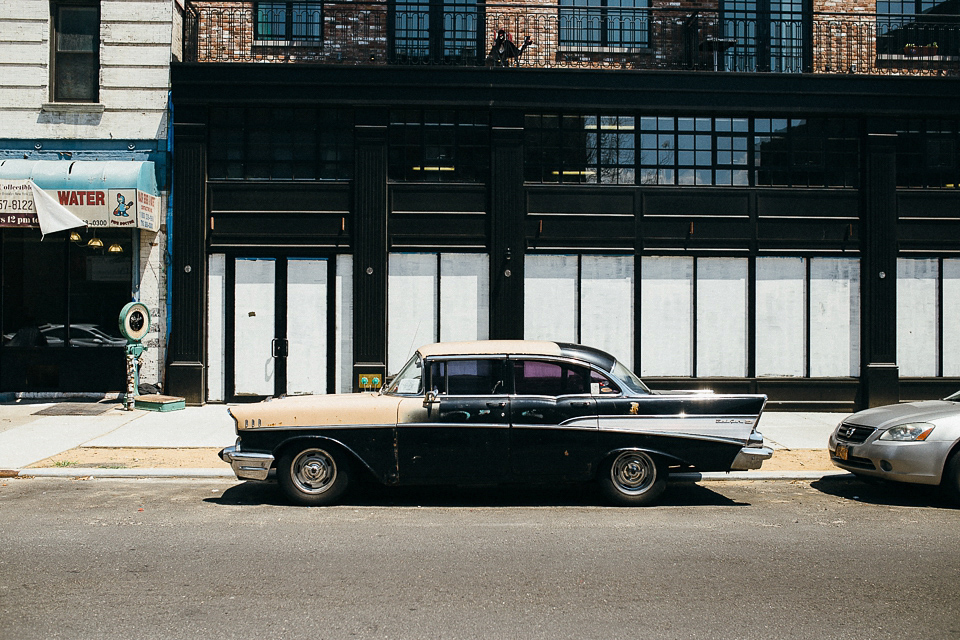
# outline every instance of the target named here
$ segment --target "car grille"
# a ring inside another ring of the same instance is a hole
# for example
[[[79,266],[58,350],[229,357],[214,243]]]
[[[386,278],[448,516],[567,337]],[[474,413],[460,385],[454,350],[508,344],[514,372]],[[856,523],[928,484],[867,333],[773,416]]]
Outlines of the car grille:
[[[876,468],[872,461],[866,458],[854,456],[850,456],[845,460],[840,459],[835,456],[830,456],[835,460],[841,464],[850,467],[861,468],[859,469],[875,470]]]
[[[852,425],[844,423],[838,429],[836,435],[838,441],[853,443],[863,443],[876,430],[875,428]]]

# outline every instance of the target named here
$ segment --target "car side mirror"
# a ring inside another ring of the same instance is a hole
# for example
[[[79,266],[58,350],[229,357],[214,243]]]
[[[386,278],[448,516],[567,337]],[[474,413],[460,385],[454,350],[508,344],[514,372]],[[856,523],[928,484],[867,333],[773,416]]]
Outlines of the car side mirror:
[[[426,392],[423,404],[424,407],[429,409],[431,405],[437,402],[437,396],[436,392],[431,390]]]

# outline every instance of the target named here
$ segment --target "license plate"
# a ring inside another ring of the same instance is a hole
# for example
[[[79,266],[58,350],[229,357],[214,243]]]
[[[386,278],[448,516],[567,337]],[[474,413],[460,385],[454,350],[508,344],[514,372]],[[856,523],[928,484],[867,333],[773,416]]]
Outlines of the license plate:
[[[835,453],[835,457],[841,460],[847,460],[849,455],[849,446],[841,444],[837,444]]]

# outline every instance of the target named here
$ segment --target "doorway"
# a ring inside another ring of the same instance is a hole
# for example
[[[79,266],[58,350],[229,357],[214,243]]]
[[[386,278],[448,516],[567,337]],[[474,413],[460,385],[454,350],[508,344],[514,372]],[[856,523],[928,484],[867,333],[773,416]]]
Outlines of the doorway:
[[[340,364],[345,362],[352,367],[352,355],[348,347],[352,326],[352,263],[349,256],[329,257],[267,257],[225,256],[211,255],[209,303],[210,323],[208,330],[208,400],[233,402],[256,401],[269,397],[333,393],[344,390]]]

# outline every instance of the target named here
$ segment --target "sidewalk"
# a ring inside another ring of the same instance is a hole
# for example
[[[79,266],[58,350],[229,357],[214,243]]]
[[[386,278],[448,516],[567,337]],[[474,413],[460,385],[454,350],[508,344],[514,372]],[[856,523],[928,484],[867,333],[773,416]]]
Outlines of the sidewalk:
[[[124,411],[120,402],[33,401],[0,402],[0,476],[125,477],[235,477],[230,468],[216,456],[218,450],[235,442],[234,423],[226,411],[232,405],[214,404],[167,412],[138,410]],[[825,448],[828,436],[846,414],[767,412],[761,419],[759,428],[767,444],[775,449],[774,457],[760,470],[722,474],[704,474],[692,479],[749,479],[816,478],[833,473],[842,473],[830,464]]]

